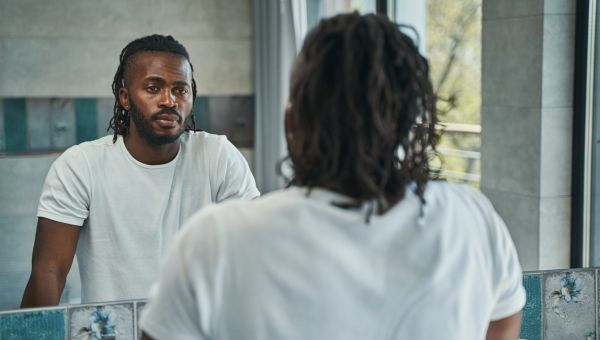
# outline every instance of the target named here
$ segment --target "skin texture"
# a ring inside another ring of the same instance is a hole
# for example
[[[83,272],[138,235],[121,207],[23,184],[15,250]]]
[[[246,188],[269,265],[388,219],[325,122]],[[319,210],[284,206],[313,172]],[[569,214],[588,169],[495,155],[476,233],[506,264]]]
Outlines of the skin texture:
[[[180,135],[184,131],[185,121],[191,113],[193,102],[191,86],[192,78],[191,68],[186,59],[180,56],[164,52],[142,52],[134,55],[125,74],[125,87],[119,91],[119,98],[122,106],[128,110],[132,110],[133,105],[149,123],[153,133],[159,137],[172,137]],[[136,120],[132,116],[129,132],[124,141],[127,148],[131,155],[139,161],[146,164],[163,164],[173,159],[179,150],[179,140],[177,139],[173,142],[160,145],[147,140],[140,132],[141,128],[136,125]],[[167,120],[178,119],[169,123],[161,125],[158,118],[163,118]],[[172,113],[177,112],[178,118]]]
[[[64,288],[67,276],[72,264],[80,231],[80,227],[58,222],[44,218],[39,218],[38,222],[32,258],[32,272],[21,303],[21,308],[39,307],[46,306],[53,306],[59,304],[61,293]]]
[[[487,333],[486,340],[515,340],[519,339],[521,322],[521,311],[509,317],[494,321],[490,322]]]
[[[181,56],[163,52],[143,52],[133,55],[125,72],[125,88],[120,89],[119,96],[121,104],[128,110],[134,109],[138,115],[138,125],[142,120],[146,125],[146,134],[141,133],[135,119],[131,118],[129,134],[124,138],[125,145],[132,156],[142,163],[154,165],[167,163],[176,156],[180,146],[179,135],[183,132],[186,120],[190,116],[193,103],[191,86],[192,80],[192,71],[189,62]],[[32,259],[32,272],[21,303],[22,308],[58,305],[75,253],[81,226],[71,225],[39,217]],[[158,143],[148,139],[148,133],[159,139],[171,141],[166,143]]]

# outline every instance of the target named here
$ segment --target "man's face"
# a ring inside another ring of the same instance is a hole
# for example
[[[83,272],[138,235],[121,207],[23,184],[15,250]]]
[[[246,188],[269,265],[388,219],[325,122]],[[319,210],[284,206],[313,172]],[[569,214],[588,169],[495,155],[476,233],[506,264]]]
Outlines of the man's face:
[[[125,86],[120,90],[119,94],[121,105],[130,112],[131,121],[129,134],[130,138],[141,138],[146,142],[152,145],[165,145],[176,141],[183,132],[187,123],[191,118],[191,111],[193,102],[192,87],[192,71],[189,63],[184,57],[164,52],[141,52],[132,56],[126,68],[125,75]]]

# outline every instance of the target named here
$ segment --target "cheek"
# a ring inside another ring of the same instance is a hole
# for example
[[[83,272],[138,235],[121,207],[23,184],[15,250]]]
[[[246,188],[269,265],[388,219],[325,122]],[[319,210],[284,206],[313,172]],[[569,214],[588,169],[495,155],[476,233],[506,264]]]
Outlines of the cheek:
[[[187,115],[191,114],[193,107],[193,102],[190,98],[190,100],[183,101],[180,105],[181,110],[181,114],[183,114]]]

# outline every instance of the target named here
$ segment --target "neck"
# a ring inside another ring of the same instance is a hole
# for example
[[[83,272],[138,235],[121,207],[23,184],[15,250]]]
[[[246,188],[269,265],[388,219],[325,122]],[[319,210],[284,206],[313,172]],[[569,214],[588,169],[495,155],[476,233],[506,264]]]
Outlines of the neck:
[[[130,154],[139,162],[150,165],[156,165],[168,163],[176,157],[180,147],[180,140],[178,139],[172,143],[161,145],[154,145],[149,143],[143,138],[133,129],[129,129],[128,134],[124,138],[124,144]]]

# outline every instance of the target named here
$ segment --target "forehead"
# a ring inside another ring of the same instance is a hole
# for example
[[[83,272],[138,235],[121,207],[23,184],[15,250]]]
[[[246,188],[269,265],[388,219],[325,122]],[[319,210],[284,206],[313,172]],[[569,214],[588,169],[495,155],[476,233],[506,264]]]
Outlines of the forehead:
[[[124,77],[126,82],[142,80],[151,77],[157,77],[169,80],[186,81],[191,83],[192,75],[192,70],[190,64],[185,57],[176,54],[165,52],[146,51],[136,53],[129,58],[125,67],[125,72]]]

